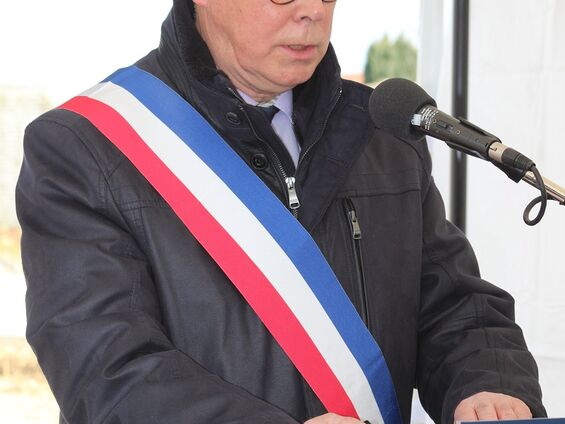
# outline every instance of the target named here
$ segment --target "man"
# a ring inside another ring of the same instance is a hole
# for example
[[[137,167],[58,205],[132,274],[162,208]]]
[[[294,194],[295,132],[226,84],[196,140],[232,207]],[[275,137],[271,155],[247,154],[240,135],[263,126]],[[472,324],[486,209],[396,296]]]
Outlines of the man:
[[[480,279],[474,256],[464,236],[445,220],[442,202],[431,178],[429,157],[425,144],[400,140],[374,128],[366,112],[370,89],[343,79],[329,41],[335,1],[309,0],[176,0],[163,28],[161,46],[135,65],[164,81],[194,107],[309,232],[380,347],[390,371],[402,422],[409,423],[412,389],[417,386],[423,404],[435,422],[544,416],[535,364],[514,321],[511,296]],[[18,215],[23,229],[22,247],[27,284],[28,336],[62,411],[61,423],[360,423],[358,419],[329,412],[230,280],[153,187],[92,122],[64,108],[46,113],[27,128],[25,158],[17,190]],[[272,103],[278,107],[273,118],[264,113]]]

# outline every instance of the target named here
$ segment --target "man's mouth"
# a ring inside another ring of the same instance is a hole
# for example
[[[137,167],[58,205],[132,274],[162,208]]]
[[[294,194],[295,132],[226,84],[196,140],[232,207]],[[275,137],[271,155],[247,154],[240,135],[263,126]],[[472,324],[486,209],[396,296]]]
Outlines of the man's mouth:
[[[290,57],[296,60],[304,61],[305,60],[309,61],[316,56],[317,48],[315,44],[287,44],[282,46]]]
[[[306,49],[312,46],[304,45],[294,44],[296,45],[288,45],[289,48],[293,50],[301,51]]]

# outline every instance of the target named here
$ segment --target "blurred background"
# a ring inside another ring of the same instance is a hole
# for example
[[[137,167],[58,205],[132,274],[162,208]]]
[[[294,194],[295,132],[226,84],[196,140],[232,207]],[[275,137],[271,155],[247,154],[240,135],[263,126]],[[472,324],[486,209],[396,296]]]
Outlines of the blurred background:
[[[19,247],[20,232],[15,214],[14,189],[22,158],[22,139],[25,126],[35,117],[98,82],[118,68],[129,65],[158,45],[160,26],[170,7],[170,0],[101,0],[94,2],[28,0],[0,3],[0,148],[0,423],[57,423],[58,408],[25,340],[25,283],[21,267]],[[469,119],[535,160],[542,174],[565,186],[565,143],[561,130],[565,112],[563,101],[565,90],[565,2],[557,0],[470,0],[469,85]],[[477,253],[484,278],[510,291],[516,299],[517,319],[539,364],[545,402],[550,416],[565,416],[561,385],[565,377],[565,298],[562,243],[565,238],[565,208],[551,202],[542,223],[530,229],[521,221],[523,207],[538,194],[526,183],[514,184],[489,163],[470,158],[468,165],[467,233]],[[332,39],[345,77],[372,84],[396,75],[418,81],[435,98],[441,110],[451,112],[453,16],[455,0],[338,0]],[[430,140],[435,179],[450,210],[450,150],[440,141]],[[413,423],[429,420],[415,402]]]

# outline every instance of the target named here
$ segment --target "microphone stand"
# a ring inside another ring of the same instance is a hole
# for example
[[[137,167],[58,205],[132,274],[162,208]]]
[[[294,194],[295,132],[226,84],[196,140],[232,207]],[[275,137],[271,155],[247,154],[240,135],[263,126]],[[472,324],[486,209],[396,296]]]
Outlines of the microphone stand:
[[[554,200],[565,206],[565,189],[552,181],[542,176],[543,183],[545,186],[547,192],[547,196],[548,200]],[[532,186],[538,189],[538,184],[535,175],[530,170],[523,176],[522,180],[526,182]]]

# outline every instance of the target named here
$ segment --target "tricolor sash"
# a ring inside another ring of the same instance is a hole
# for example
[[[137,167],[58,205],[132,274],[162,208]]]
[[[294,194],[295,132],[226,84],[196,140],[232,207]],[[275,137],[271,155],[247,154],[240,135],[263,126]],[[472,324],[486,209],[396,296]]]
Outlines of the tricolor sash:
[[[59,107],[83,116],[102,132],[132,163],[155,188],[237,288],[317,395],[329,412],[369,421],[373,424],[402,424],[391,376],[381,351],[359,316],[318,247],[309,234],[266,186],[196,110],[163,82],[150,74],[135,67],[129,67],[118,71],[103,82]]]

